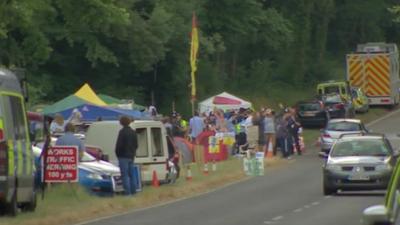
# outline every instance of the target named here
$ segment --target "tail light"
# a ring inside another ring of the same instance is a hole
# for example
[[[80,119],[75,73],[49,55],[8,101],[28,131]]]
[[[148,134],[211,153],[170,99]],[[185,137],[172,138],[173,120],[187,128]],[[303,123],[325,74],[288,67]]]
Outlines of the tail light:
[[[389,103],[390,101],[390,99],[381,99],[380,101],[383,103]]]
[[[3,142],[0,142],[0,175],[7,175],[8,166],[7,153],[7,143],[5,141],[1,141]]]
[[[344,104],[340,103],[341,104],[336,104],[335,107],[337,109],[344,109]]]
[[[325,133],[321,136],[324,138],[331,138],[331,136],[327,133]]]

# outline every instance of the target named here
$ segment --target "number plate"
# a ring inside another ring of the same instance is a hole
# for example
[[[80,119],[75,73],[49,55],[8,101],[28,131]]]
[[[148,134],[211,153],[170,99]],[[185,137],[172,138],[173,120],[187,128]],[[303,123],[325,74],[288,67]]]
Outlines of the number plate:
[[[123,186],[122,177],[120,176],[113,176],[114,181],[115,185],[115,190],[113,191],[118,192],[123,191]]]
[[[363,181],[370,180],[369,176],[368,175],[360,174],[352,174],[354,175],[350,175],[348,178],[348,180],[359,181]]]
[[[316,113],[306,112],[304,114],[305,117],[311,117],[316,115]]]

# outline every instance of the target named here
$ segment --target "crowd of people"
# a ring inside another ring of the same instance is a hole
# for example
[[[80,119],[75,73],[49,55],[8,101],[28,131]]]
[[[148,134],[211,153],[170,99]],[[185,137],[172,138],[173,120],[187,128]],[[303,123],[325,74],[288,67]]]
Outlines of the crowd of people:
[[[287,108],[281,107],[278,113],[270,108],[261,108],[258,112],[251,109],[242,109],[224,111],[216,108],[206,113],[195,112],[193,117],[187,123],[178,112],[174,112],[169,116],[165,116],[162,120],[170,136],[178,136],[186,138],[196,144],[196,139],[202,131],[230,132],[235,134],[235,147],[232,152],[234,154],[240,153],[250,145],[247,141],[247,134],[249,126],[258,126],[258,142],[257,151],[262,151],[266,152],[272,150],[273,155],[277,155],[278,149],[281,153],[282,157],[290,159],[290,156],[295,153],[301,155],[299,134],[301,131],[301,126],[296,117],[296,112],[294,108],[288,107]]]

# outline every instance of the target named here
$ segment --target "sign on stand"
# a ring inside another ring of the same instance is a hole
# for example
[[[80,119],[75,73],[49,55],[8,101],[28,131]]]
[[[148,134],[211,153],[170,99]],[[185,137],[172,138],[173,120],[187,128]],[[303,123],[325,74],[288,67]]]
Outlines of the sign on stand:
[[[54,146],[49,148],[47,152],[47,156],[42,160],[42,167],[43,181],[48,183],[73,182],[78,182],[78,146]]]
[[[264,152],[256,152],[255,157],[249,158],[244,158],[243,160],[244,172],[249,176],[263,176],[264,174]]]

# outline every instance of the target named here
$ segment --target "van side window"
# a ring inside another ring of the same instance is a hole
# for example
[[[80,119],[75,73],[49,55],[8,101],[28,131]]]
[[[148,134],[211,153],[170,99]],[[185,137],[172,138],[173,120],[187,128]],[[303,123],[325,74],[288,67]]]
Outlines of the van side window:
[[[152,151],[152,155],[155,156],[164,156],[163,142],[163,138],[162,133],[161,128],[151,128],[151,135]]]
[[[13,135],[14,135],[14,139],[19,140],[26,140],[27,138],[27,132],[25,124],[25,113],[23,109],[23,105],[22,99],[16,96],[4,96],[5,98],[5,104],[10,106],[11,114],[14,116],[10,116],[12,119],[13,126],[14,130]]]
[[[145,128],[137,128],[134,130],[136,130],[138,142],[138,148],[136,152],[136,157],[148,157],[148,142],[147,137],[148,137],[147,133],[147,129]]]

